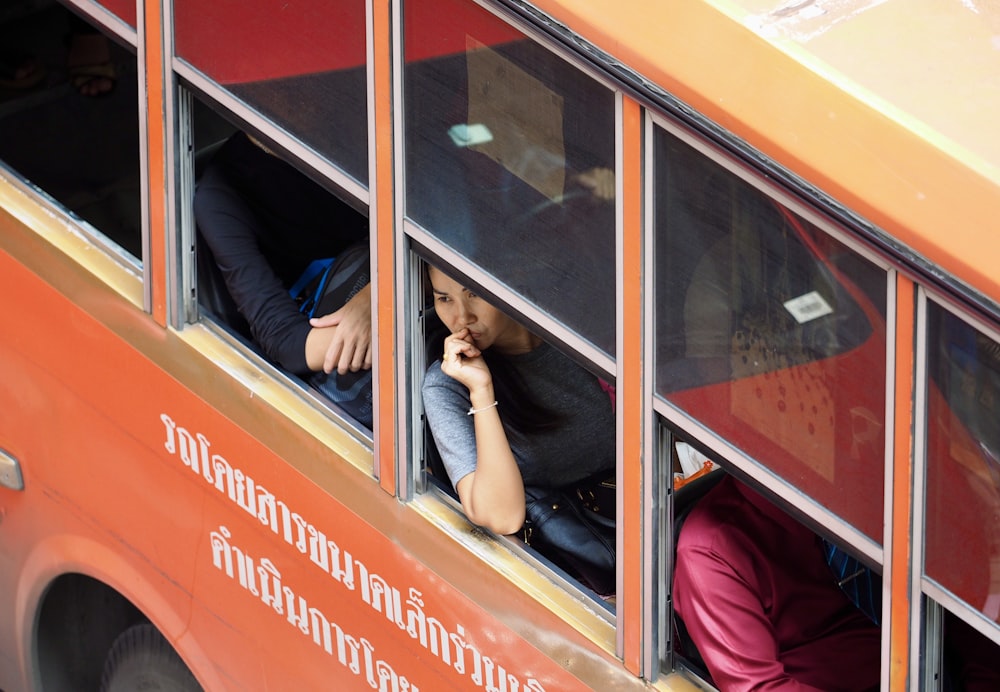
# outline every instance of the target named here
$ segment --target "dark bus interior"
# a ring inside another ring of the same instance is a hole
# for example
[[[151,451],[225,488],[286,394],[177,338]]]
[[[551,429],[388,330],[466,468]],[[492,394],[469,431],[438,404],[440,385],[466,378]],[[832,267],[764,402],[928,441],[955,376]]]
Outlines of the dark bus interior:
[[[141,234],[140,122],[136,56],[132,47],[116,42],[114,35],[54,0],[6,0],[0,7],[0,161],[137,259],[142,257]],[[194,108],[196,147],[207,150],[235,129],[205,106],[196,101]]]
[[[20,0],[0,6],[0,57],[4,82],[0,83],[0,160],[137,258],[141,256],[140,234],[139,121],[135,55],[110,39],[102,42],[94,26],[56,2]],[[86,95],[89,76],[104,70],[111,88],[96,95]],[[30,73],[19,80],[11,68]],[[70,69],[71,59],[78,65]]]

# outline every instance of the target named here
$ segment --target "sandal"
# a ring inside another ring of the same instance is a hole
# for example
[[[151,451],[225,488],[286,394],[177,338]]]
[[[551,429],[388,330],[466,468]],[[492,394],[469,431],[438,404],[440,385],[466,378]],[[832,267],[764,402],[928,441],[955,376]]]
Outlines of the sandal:
[[[2,51],[0,55],[0,88],[19,90],[29,89],[42,81],[46,74],[44,67],[32,56],[25,54]]]
[[[81,95],[92,97],[103,97],[113,92],[117,82],[117,72],[111,57],[110,46],[107,37],[100,33],[76,34],[71,37],[67,66],[71,82]]]

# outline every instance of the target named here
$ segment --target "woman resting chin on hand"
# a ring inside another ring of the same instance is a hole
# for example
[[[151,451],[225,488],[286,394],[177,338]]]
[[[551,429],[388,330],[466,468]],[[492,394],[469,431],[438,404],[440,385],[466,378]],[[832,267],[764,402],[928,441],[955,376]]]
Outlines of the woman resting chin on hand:
[[[437,449],[469,520],[498,534],[510,534],[522,529],[525,517],[524,485],[560,487],[615,468],[615,415],[608,395],[597,377],[571,361],[520,324],[435,267],[428,268],[436,312],[450,333],[443,341],[441,358],[428,368],[422,388],[425,411]]]

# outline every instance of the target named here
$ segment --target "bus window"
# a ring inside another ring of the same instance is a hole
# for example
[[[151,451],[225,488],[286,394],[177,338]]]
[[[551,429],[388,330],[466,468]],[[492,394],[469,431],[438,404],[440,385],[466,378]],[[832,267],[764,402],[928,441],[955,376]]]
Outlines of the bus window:
[[[614,126],[614,93],[474,3],[436,0],[405,4],[405,67],[404,71],[406,214],[446,243],[609,354],[614,354],[615,287]]]
[[[207,3],[196,0],[174,1],[175,42],[177,55],[327,158],[364,186],[368,183],[368,161],[365,14],[365,0],[310,0],[294,3],[246,3],[239,0],[223,0]]]
[[[655,135],[656,195],[656,393],[708,425],[717,434],[858,527],[877,542],[882,540],[885,406],[885,330],[886,278],[881,270],[782,205],[667,132],[658,130]]]
[[[831,554],[852,560],[847,580],[829,557],[834,546],[790,514],[761,490],[720,468],[700,473],[708,460],[687,443],[676,439],[672,455],[677,468],[674,476],[672,537],[674,544],[672,649],[687,667],[720,689],[757,689],[795,682],[811,689],[876,690],[880,677],[879,576],[839,549]]]
[[[118,45],[64,7],[54,3],[23,3],[26,13],[3,14],[0,38],[5,54],[24,56],[38,78],[26,84],[12,84],[0,89],[0,160],[50,196],[137,258],[142,256],[138,102],[135,58],[131,51]]]
[[[435,462],[428,469],[438,484],[458,499],[471,522],[500,534],[519,537],[542,558],[603,597],[613,598],[615,586],[614,550],[603,567],[598,560],[589,563],[544,541],[543,519],[534,513],[531,498],[545,498],[561,489],[582,500],[597,526],[607,529],[598,542],[614,544],[614,486],[616,455],[613,385],[590,372],[493,305],[493,301],[470,290],[467,283],[432,265],[425,270],[438,329],[426,335],[429,364],[422,375],[422,400]]]
[[[935,303],[928,303],[927,326],[929,379],[928,390],[926,511],[925,516],[925,574],[991,621],[1000,622],[1000,344],[995,335],[986,335]]]
[[[370,276],[368,218],[301,171],[278,152],[263,144],[257,136],[238,130],[203,105],[194,109],[195,141],[203,148],[194,154],[197,178],[193,212],[197,229],[199,303],[202,309],[288,374],[299,379],[319,393],[324,400],[370,430],[372,426]],[[330,323],[312,324],[309,317],[322,318],[338,311],[344,320],[337,327]]]

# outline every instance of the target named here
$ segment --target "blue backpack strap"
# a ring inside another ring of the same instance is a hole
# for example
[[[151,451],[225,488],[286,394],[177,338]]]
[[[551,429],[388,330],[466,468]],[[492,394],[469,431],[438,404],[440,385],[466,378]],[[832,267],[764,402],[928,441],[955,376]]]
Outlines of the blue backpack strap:
[[[299,303],[299,311],[309,317],[313,317],[318,297],[322,294],[323,286],[326,281],[326,277],[334,263],[334,257],[312,261],[289,290],[289,295]],[[315,283],[319,277],[319,285],[312,290],[310,295],[302,296],[303,292]]]
[[[312,261],[307,267],[289,290],[289,293],[292,298],[297,298],[306,286],[328,268],[333,262],[335,258],[326,258]]]

